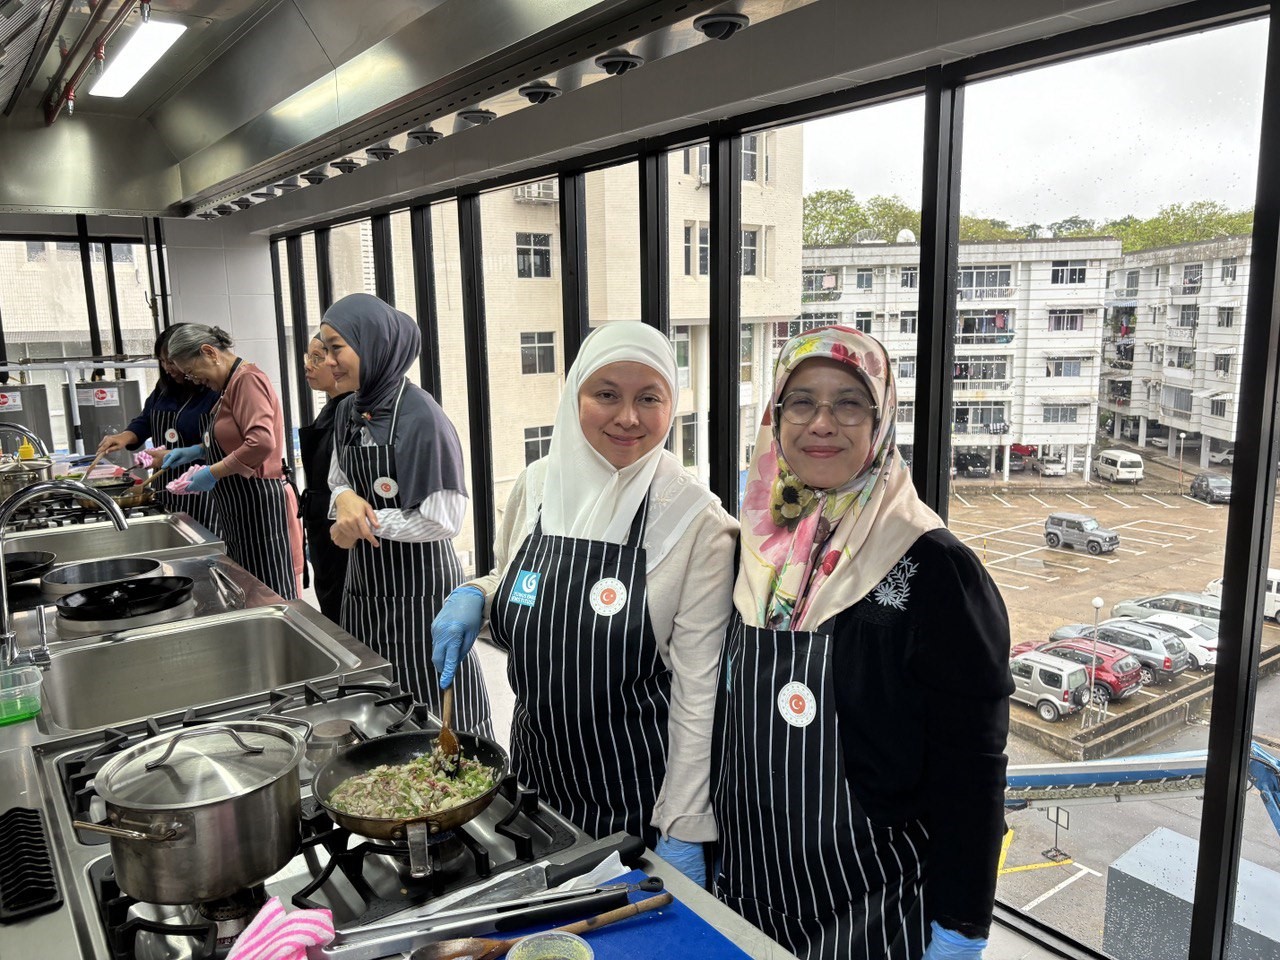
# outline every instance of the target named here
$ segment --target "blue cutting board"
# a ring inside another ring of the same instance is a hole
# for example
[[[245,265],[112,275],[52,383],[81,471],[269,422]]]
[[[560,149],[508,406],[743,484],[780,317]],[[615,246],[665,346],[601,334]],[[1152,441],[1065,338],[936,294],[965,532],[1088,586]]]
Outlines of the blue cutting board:
[[[596,960],[633,960],[644,958],[695,956],[702,960],[739,960],[749,956],[677,898],[666,907],[630,918],[584,935],[594,950]],[[638,883],[647,877],[642,871],[632,871],[610,882]],[[633,902],[649,898],[657,894],[637,891],[629,896]],[[513,937],[535,932],[531,929],[503,935]]]

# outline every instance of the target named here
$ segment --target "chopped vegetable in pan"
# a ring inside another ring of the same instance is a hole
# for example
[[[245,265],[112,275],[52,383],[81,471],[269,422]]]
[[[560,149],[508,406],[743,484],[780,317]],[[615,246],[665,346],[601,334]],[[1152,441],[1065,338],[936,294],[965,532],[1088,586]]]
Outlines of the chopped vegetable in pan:
[[[484,794],[494,786],[497,774],[495,769],[465,758],[460,759],[460,771],[456,779],[449,776],[450,763],[438,748],[405,764],[379,766],[343,781],[332,792],[327,802],[342,813],[365,818],[418,818],[441,812]]]

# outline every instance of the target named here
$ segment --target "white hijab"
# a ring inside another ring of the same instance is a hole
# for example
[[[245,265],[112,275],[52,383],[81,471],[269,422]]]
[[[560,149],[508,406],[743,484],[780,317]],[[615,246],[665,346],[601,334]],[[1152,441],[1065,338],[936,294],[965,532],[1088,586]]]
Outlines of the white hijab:
[[[627,467],[618,470],[588,442],[580,426],[578,395],[583,384],[602,367],[617,362],[638,362],[655,370],[669,386],[672,412],[663,439],[674,421],[679,393],[675,353],[670,343],[657,329],[637,321],[613,321],[600,326],[586,338],[567,376],[557,413],[548,455],[528,468],[526,525],[531,531],[541,509],[543,533],[622,544],[626,539],[634,516],[652,487],[653,491],[645,539],[647,569],[652,570],[702,510],[714,500],[714,495],[691,476],[661,444]]]

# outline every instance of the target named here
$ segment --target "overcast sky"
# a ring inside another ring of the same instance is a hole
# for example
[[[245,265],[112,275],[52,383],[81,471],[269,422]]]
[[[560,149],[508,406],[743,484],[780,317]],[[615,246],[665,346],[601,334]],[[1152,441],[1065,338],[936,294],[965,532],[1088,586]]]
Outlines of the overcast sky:
[[[1044,225],[1076,214],[1099,221],[1131,213],[1146,218],[1166,204],[1211,198],[1237,210],[1253,204],[1266,38],[1265,20],[1048,67],[971,86],[966,93],[962,188],[962,212],[1005,220],[1017,225],[1033,222]],[[916,207],[920,202],[923,99],[917,98],[805,124],[805,190],[849,188],[860,198],[894,193]]]

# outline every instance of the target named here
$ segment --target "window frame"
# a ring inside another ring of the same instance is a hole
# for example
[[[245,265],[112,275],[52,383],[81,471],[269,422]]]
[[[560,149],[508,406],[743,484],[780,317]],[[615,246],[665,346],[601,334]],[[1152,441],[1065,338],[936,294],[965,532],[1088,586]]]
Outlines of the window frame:
[[[539,280],[556,278],[553,261],[554,234],[550,232],[516,231],[516,257],[517,279],[526,279]],[[540,272],[539,263],[545,263],[545,273]],[[545,245],[537,242],[537,238],[545,238]],[[528,238],[526,242],[522,242],[521,237]]]
[[[520,345],[521,375],[526,376],[533,376],[549,374],[556,374],[555,345],[556,331],[520,331]],[[528,342],[525,338],[532,338]],[[534,369],[527,369],[530,365]]]

